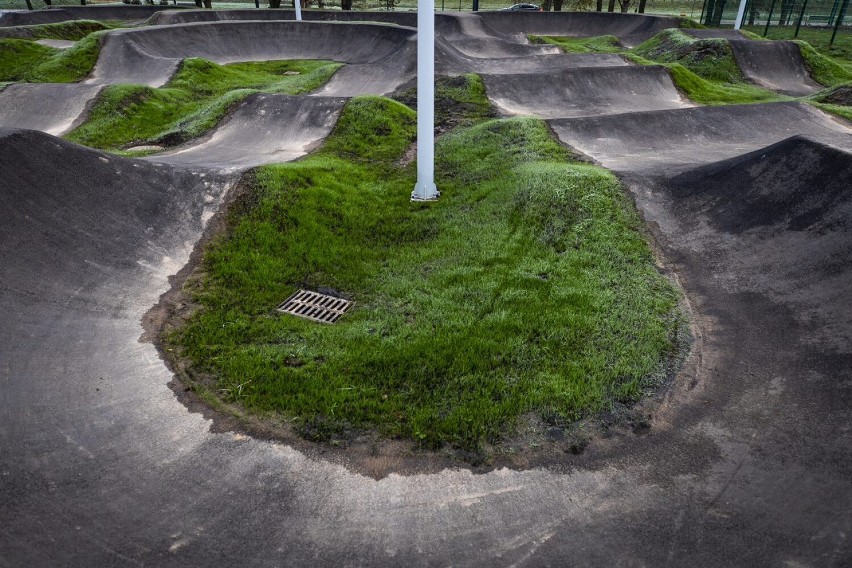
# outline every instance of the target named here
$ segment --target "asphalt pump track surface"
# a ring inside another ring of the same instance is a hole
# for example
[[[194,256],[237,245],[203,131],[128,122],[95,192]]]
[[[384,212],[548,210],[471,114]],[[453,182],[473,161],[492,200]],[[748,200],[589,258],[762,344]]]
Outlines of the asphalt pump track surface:
[[[135,161],[87,149],[35,130],[0,128],[0,311],[0,402],[0,566],[193,565],[421,565],[844,566],[852,557],[852,483],[850,262],[852,127],[800,102],[693,108],[672,99],[673,90],[659,73],[651,71],[647,88],[664,102],[631,107],[629,98],[605,92],[619,83],[595,79],[609,104],[554,113],[543,105],[513,109],[545,117],[561,141],[622,176],[655,237],[665,269],[680,282],[689,301],[694,339],[691,355],[671,387],[654,403],[650,432],[634,433],[616,428],[577,456],[561,455],[546,466],[476,472],[398,458],[354,467],[340,451],[326,454],[213,429],[205,414],[188,410],[167,385],[173,378],[140,322],[182,269],[243,169],[266,160],[293,159],[324,137],[344,101],[340,97],[255,95],[203,139],[160,156]],[[590,66],[570,63],[575,56],[530,52],[506,56],[513,33],[540,33],[556,25],[526,14],[512,29],[506,15],[483,15],[481,26],[462,21],[452,33],[474,30],[464,51],[445,43],[453,65],[481,64],[496,71],[485,80],[490,97],[525,101],[515,73],[548,89],[556,107],[571,99],[572,69],[585,74]],[[110,33],[124,52],[105,49],[98,64],[101,78],[121,68],[104,59],[121,52],[130,66],[145,64],[146,34],[169,34],[162,27]],[[665,25],[652,18],[609,15],[613,32]],[[414,43],[410,26],[386,26],[398,41],[386,54],[407,53]],[[352,55],[365,65],[380,65],[382,53]],[[175,36],[205,24],[173,24]],[[190,53],[158,52],[153,58],[178,59]],[[307,23],[340,30],[364,25]],[[559,80],[546,86],[545,61]],[[474,45],[495,50],[470,56]],[[390,84],[380,76],[375,92]]]

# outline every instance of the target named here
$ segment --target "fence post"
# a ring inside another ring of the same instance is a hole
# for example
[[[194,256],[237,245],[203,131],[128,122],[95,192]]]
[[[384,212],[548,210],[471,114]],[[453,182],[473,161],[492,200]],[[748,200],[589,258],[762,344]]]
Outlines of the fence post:
[[[847,11],[849,0],[843,0],[843,3],[838,14],[833,31],[829,44],[829,48],[833,45],[838,29],[845,17]]]
[[[805,13],[808,2],[808,0],[803,0],[802,8],[798,19],[794,35],[794,39],[798,37],[803,18]]]
[[[767,19],[766,25],[764,30],[763,37],[766,37],[767,35],[771,20],[774,10],[776,4],[776,0],[772,0],[772,2],[769,13]]]

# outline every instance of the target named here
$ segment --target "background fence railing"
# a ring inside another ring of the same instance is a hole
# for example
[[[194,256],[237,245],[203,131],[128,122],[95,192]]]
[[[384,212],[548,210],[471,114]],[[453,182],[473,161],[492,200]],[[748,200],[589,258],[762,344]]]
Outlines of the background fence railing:
[[[835,48],[852,54],[852,10],[848,6],[851,0],[750,0],[745,13],[744,29],[775,39],[787,39],[795,37],[809,41],[817,47],[827,49],[832,36],[836,33]],[[670,15],[688,18],[712,27],[733,27],[740,0],[645,0],[643,7],[646,14]],[[416,10],[418,0],[353,0],[352,7],[356,10]],[[598,0],[532,0],[546,8],[567,11],[587,11],[596,9]],[[642,0],[600,0],[604,12],[612,5],[614,11],[637,12]],[[436,9],[444,11],[471,11],[474,0],[435,0]],[[479,10],[494,10],[504,8],[516,2],[530,0],[478,0]],[[341,0],[301,0],[303,6],[313,8],[340,9]],[[255,0],[231,0],[224,2],[213,0],[214,7],[221,8],[254,7]],[[26,0],[0,0],[0,10],[15,9],[27,9]],[[79,5],[81,0],[51,0],[53,5]],[[36,10],[46,7],[45,0],[29,0]],[[87,0],[87,4],[115,3],[115,0]],[[293,0],[282,0],[283,8],[291,4]],[[268,0],[260,0],[260,7],[268,6]],[[193,3],[187,0],[179,0],[180,4]]]

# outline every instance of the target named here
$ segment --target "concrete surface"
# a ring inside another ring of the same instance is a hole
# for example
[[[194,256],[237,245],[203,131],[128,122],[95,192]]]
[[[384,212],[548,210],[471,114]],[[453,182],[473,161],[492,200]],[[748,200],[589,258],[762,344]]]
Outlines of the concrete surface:
[[[82,122],[84,112],[89,104],[101,90],[103,86],[73,83],[60,84],[19,83],[10,85],[0,92],[0,126],[9,127],[34,129],[58,136],[64,134]]]
[[[303,155],[322,141],[331,131],[347,98],[307,97],[280,95],[260,95],[254,94],[241,101],[232,113],[206,136],[183,147],[149,158],[154,161],[192,167],[203,167],[228,171],[239,171],[262,164],[290,161]]]
[[[73,20],[81,20],[124,21],[138,23],[145,21],[154,14],[162,10],[176,10],[181,6],[172,6],[124,5],[116,4],[114,5],[93,5],[83,6],[63,5],[40,10],[26,11],[11,11],[0,14],[0,27],[24,26],[56,23]]]
[[[812,94],[824,88],[811,78],[797,44],[791,41],[774,41],[736,40],[730,42],[736,62],[746,78],[760,86],[791,96],[800,96]]]
[[[521,75],[517,74],[483,75],[489,97],[500,110],[508,114],[530,114],[544,118],[554,118],[614,114],[633,111],[688,107],[694,105],[682,96],[675,87],[667,70],[662,67],[615,66],[582,68],[549,73],[545,75]]]
[[[307,97],[255,96],[210,135],[184,151],[184,166],[116,158],[31,130],[0,129],[0,515],[0,566],[435,566],[848,566],[852,557],[852,432],[849,179],[852,166],[850,124],[798,103],[644,110],[627,108],[631,98],[612,99],[619,113],[549,120],[561,141],[621,174],[655,238],[663,267],[686,291],[695,339],[690,358],[670,389],[651,406],[651,431],[640,434],[614,429],[577,456],[565,454],[548,467],[476,474],[462,468],[392,474],[377,480],[353,471],[344,457],[212,430],[210,418],[183,405],[168,386],[172,378],[140,322],[186,264],[206,225],[239,175],[222,162],[234,155],[233,168],[247,167],[263,148],[281,160],[321,137],[341,101]],[[522,72],[531,83],[568,105],[572,55],[472,57],[445,44],[456,65],[482,64],[496,75]],[[221,30],[193,31],[189,48],[157,28],[143,39],[118,38],[128,65],[153,63],[143,53],[171,59]],[[499,15],[482,19],[502,42],[533,21],[539,34],[550,18],[533,20]],[[398,27],[399,41],[377,56],[354,54],[371,66],[410,46],[411,31]],[[646,18],[607,16],[613,28],[649,32]],[[666,101],[671,89],[654,70],[637,79]],[[490,94],[504,88],[524,104],[523,86],[488,78]],[[391,41],[361,27],[380,49]],[[546,106],[535,103],[523,111],[554,116]],[[598,80],[601,97],[614,85]],[[271,129],[268,137],[257,136],[258,124]],[[654,105],[643,87],[636,97]],[[558,83],[546,82],[548,64]]]

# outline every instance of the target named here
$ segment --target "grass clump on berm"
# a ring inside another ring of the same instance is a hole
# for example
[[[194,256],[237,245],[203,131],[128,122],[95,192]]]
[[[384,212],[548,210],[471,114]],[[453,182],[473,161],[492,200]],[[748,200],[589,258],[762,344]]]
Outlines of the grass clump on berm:
[[[106,87],[96,100],[86,121],[67,135],[69,140],[95,148],[118,150],[137,144],[161,144],[165,146],[174,146],[201,135],[218,123],[233,106],[253,93],[301,94],[312,90],[327,82],[342,65],[331,61],[311,60],[248,62],[221,65],[199,58],[189,58],[182,61],[179,69],[165,86],[156,88],[140,85],[113,85]]]
[[[633,402],[660,380],[666,363],[673,354],[679,325],[678,294],[656,268],[636,214],[614,175],[600,168],[572,160],[541,120],[522,118],[486,121],[453,130],[437,143],[437,180],[443,195],[435,204],[414,204],[408,200],[415,181],[414,165],[400,166],[400,160],[415,138],[415,112],[398,102],[378,97],[359,97],[346,104],[336,128],[321,149],[301,161],[256,169],[251,189],[230,208],[227,230],[208,245],[203,263],[184,287],[198,305],[184,326],[166,335],[166,351],[191,364],[185,378],[195,388],[256,414],[286,419],[305,437],[336,442],[365,429],[417,441],[424,448],[451,447],[479,451],[511,434],[519,418],[531,413],[571,421],[609,408],[614,401]],[[332,290],[355,301],[353,309],[333,327],[275,313],[274,308],[299,287]]]

